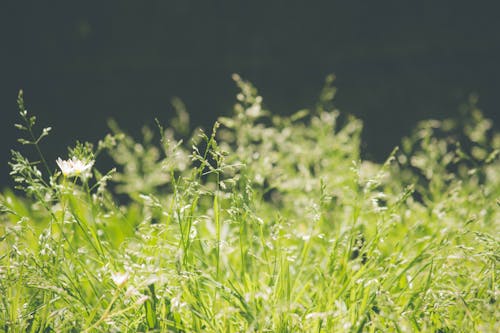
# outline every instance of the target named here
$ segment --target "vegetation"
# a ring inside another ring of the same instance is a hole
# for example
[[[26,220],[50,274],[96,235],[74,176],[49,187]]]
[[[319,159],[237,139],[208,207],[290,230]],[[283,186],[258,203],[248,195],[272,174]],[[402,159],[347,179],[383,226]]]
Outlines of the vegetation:
[[[254,86],[234,76],[239,89],[233,117],[220,118],[209,134],[197,129],[190,138],[189,117],[177,100],[178,116],[166,130],[159,125],[159,139],[147,128],[143,130],[143,141],[137,142],[111,122],[112,132],[96,145],[79,142],[69,149],[67,159],[45,160],[39,144],[50,128],[35,133],[35,118],[27,113],[21,93],[18,100],[23,123],[16,125],[24,134],[20,141],[33,149],[34,159],[12,151],[11,174],[24,196],[7,189],[0,198],[0,326],[7,332],[448,332],[499,332],[498,292],[500,167],[498,158],[500,135],[491,130],[493,124],[483,117],[472,98],[461,120],[433,120],[420,123],[382,165],[360,159],[361,122],[353,117],[342,116],[333,108],[334,88],[329,77],[314,110],[302,110],[291,116],[276,116],[265,110]],[[102,154],[110,155],[117,167],[103,174],[98,169]]]

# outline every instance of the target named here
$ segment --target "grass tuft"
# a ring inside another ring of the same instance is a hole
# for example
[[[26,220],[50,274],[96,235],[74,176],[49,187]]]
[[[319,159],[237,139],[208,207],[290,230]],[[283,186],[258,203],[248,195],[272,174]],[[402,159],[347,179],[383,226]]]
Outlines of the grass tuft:
[[[0,197],[0,327],[6,332],[447,332],[500,332],[499,291],[499,260],[500,136],[471,100],[462,119],[423,121],[382,164],[361,159],[360,150],[362,123],[356,118],[341,115],[333,106],[333,77],[328,77],[315,108],[280,117],[266,110],[254,86],[234,75],[239,90],[233,116],[220,118],[209,134],[196,129],[190,137],[189,117],[180,101],[175,102],[179,114],[170,127],[158,126],[159,137],[151,129],[143,129],[143,141],[137,141],[123,132],[115,123],[110,123],[111,133],[96,145],[77,142],[58,163],[46,160],[38,143],[49,134],[50,127],[36,133],[36,118],[27,113],[21,92],[19,96],[21,143],[33,148],[34,158],[13,150],[10,164],[18,192],[7,188]],[[99,172],[99,155],[106,154],[114,160],[117,168]]]

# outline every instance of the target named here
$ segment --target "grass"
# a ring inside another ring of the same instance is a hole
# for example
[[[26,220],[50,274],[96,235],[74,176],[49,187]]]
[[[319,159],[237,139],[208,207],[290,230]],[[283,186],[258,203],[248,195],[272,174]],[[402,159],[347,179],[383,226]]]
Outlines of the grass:
[[[46,161],[39,144],[50,128],[35,134],[36,119],[27,113],[20,93],[21,143],[33,148],[34,159],[15,151],[10,163],[18,192],[7,189],[0,198],[0,327],[6,332],[495,332],[499,331],[498,290],[500,167],[498,159],[500,136],[471,100],[461,120],[422,121],[383,164],[360,159],[361,121],[341,115],[331,106],[335,91],[329,76],[315,108],[281,118],[262,108],[262,99],[251,84],[235,77],[240,90],[232,117],[220,118],[209,134],[196,130],[189,136],[189,118],[177,100],[178,117],[155,139],[154,132],[145,128],[142,142],[137,142],[111,122],[112,132],[96,145],[78,143],[68,151],[68,157],[91,166],[90,173],[79,170],[59,170],[53,161]],[[115,161],[116,168],[104,173],[98,172],[100,155],[107,154]]]

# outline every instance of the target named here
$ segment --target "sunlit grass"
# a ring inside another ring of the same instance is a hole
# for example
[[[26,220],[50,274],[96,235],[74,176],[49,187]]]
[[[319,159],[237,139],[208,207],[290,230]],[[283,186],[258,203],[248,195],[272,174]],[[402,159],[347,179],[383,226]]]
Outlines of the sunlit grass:
[[[235,77],[240,89],[233,116],[220,119],[208,134],[196,129],[189,137],[189,118],[177,100],[178,117],[171,122],[176,125],[156,132],[145,128],[143,141],[137,142],[112,122],[112,133],[96,145],[78,143],[57,161],[46,161],[38,143],[51,129],[35,134],[35,120],[26,111],[20,94],[22,143],[33,147],[34,159],[13,151],[12,175],[24,195],[7,190],[1,195],[0,246],[0,327],[7,332],[455,332],[499,332],[498,289],[500,170],[498,156],[500,137],[471,101],[463,120],[425,121],[381,164],[360,159],[361,121],[340,115],[332,106],[335,90],[329,77],[315,108],[281,118],[262,108],[262,99],[251,84]],[[100,154],[108,154],[116,162],[116,169],[98,172]]]

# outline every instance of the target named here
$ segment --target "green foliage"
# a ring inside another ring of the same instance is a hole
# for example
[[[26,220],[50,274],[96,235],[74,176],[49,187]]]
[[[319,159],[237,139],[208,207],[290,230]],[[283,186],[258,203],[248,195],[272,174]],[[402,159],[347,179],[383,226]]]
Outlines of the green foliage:
[[[333,106],[333,77],[328,77],[316,107],[284,117],[270,114],[254,86],[235,75],[234,79],[240,90],[232,117],[221,117],[209,134],[197,129],[189,138],[189,118],[180,100],[173,101],[178,113],[171,129],[159,126],[159,139],[145,127],[141,143],[126,134],[114,123],[109,124],[113,132],[95,146],[83,142],[69,148],[68,160],[58,160],[59,171],[49,165],[37,145],[51,128],[34,135],[35,118],[27,113],[20,93],[19,106],[23,124],[15,125],[28,136],[20,141],[35,148],[36,162],[15,151],[11,160],[12,175],[25,196],[6,190],[0,198],[0,326],[7,332],[280,332],[499,331],[498,290],[500,168],[498,158],[500,137],[476,107],[474,98],[466,108],[463,120],[424,121],[382,165],[360,159],[361,122],[353,117],[342,117]],[[114,160],[118,167],[104,174],[93,163],[104,152]]]

